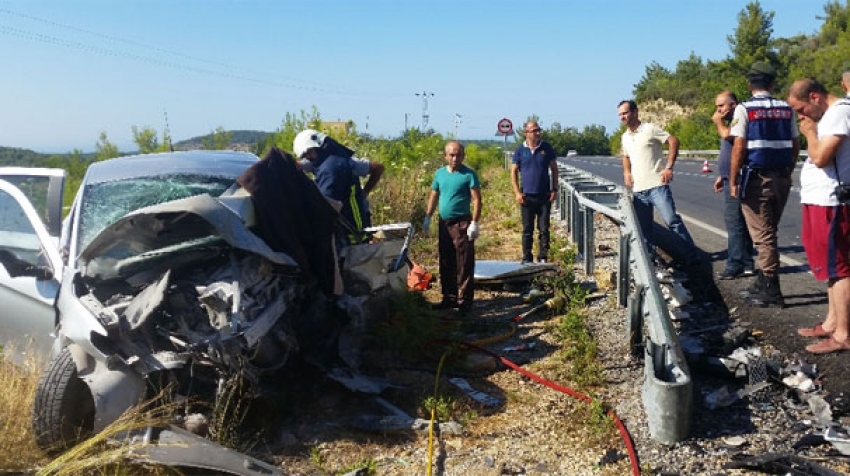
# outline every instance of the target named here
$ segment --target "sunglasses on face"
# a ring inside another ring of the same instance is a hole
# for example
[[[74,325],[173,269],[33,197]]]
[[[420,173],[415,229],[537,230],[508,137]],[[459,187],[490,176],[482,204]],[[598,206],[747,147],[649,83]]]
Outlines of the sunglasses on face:
[[[537,133],[541,132],[541,130],[540,128],[537,128],[528,130],[524,131],[527,133]]]

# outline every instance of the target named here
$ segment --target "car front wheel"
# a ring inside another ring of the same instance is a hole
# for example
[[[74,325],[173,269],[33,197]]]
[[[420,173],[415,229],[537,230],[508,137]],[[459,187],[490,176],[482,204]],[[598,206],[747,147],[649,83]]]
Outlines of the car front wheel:
[[[94,401],[87,386],[78,376],[76,366],[68,349],[66,348],[53,358],[41,377],[36,392],[32,418],[32,424],[37,444],[41,449],[50,454],[55,454],[66,450],[87,437],[92,433],[95,413]]]

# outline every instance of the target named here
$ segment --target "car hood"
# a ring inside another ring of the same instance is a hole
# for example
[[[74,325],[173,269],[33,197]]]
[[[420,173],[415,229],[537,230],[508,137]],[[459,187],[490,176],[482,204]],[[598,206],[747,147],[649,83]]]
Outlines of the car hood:
[[[151,206],[131,212],[100,232],[80,254],[79,269],[84,277],[101,279],[124,278],[146,270],[152,270],[200,259],[222,247],[231,247],[257,254],[276,264],[297,267],[295,260],[286,254],[272,250],[267,244],[250,230],[245,222],[254,214],[250,196],[232,196],[217,198],[204,194]]]

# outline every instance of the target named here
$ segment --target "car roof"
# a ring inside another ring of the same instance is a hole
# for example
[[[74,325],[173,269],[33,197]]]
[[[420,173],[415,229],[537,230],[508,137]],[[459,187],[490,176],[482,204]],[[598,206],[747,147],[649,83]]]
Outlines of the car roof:
[[[197,150],[195,151],[180,151],[150,154],[126,156],[93,163],[89,166],[84,179],[85,184],[100,183],[142,177],[181,174],[197,174],[214,176],[238,178],[246,169],[260,159],[252,153],[236,151],[219,151]]]

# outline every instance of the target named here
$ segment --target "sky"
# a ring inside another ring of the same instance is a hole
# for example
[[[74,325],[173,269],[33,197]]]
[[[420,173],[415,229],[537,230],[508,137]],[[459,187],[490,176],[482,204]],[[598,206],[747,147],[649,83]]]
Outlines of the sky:
[[[426,127],[462,139],[495,139],[499,120],[506,117],[518,128],[530,115],[537,115],[544,129],[557,122],[563,127],[604,126],[610,134],[619,126],[616,103],[629,97],[652,61],[672,70],[692,53],[707,61],[731,56],[727,36],[732,35],[747,0],[336,0],[0,0],[0,146],[24,148],[46,153],[93,152],[101,132],[123,151],[134,151],[132,127],[150,127],[178,141],[210,133],[214,129],[278,131],[287,113],[298,115],[316,108],[324,120],[353,120],[358,130],[375,136],[396,137],[407,127]],[[761,0],[762,10],[774,12],[773,37],[816,33],[826,0]]]

